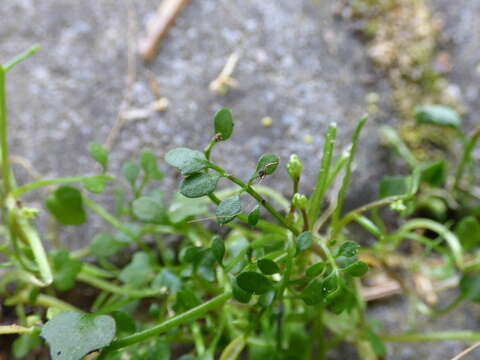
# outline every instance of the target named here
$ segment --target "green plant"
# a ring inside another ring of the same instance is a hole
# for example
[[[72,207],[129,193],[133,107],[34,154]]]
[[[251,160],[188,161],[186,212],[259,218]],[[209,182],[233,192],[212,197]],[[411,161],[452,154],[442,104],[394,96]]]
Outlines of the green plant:
[[[110,211],[95,202],[92,194],[110,191],[112,182],[120,182],[108,173],[109,153],[100,144],[89,144],[90,155],[101,167],[98,175],[36,181],[17,187],[9,162],[5,92],[5,72],[36,49],[32,50],[0,69],[0,142],[2,153],[2,218],[4,242],[0,250],[5,259],[0,286],[4,306],[14,308],[19,324],[0,325],[0,334],[19,334],[12,346],[14,357],[21,358],[40,345],[42,337],[49,344],[51,359],[77,360],[94,351],[97,359],[168,359],[171,355],[170,344],[184,344],[181,359],[237,359],[243,352],[250,359],[321,359],[341,341],[353,343],[362,359],[379,359],[387,352],[383,341],[479,340],[480,333],[463,331],[423,334],[383,334],[368,319],[360,278],[371,272],[384,272],[395,280],[411,301],[411,316],[417,311],[435,315],[449,311],[465,299],[480,301],[479,258],[472,255],[478,248],[478,211],[459,223],[455,234],[447,221],[419,218],[402,220],[398,228],[386,225],[379,210],[388,207],[406,217],[423,208],[423,198],[443,185],[443,165],[419,164],[390,130],[390,140],[413,166],[411,176],[384,178],[380,184],[380,199],[356,209],[344,211],[354,158],[365,119],[360,120],[354,132],[350,149],[334,158],[336,126],[331,124],[326,132],[323,155],[314,189],[308,197],[298,192],[303,166],[298,156],[293,155],[285,167],[292,181],[292,195],[290,201],[269,187],[258,185],[259,180],[268,180],[281,169],[279,156],[263,154],[249,177],[241,179],[212,159],[213,150],[233,135],[234,123],[230,110],[222,109],[214,116],[212,140],[203,151],[181,148],[170,150],[165,156],[166,162],[180,171],[183,177],[178,192],[164,194],[157,186],[163,177],[153,153],[143,152],[138,160],[125,162],[121,172],[127,187],[114,187],[115,211]],[[62,226],[82,225],[92,212],[108,224],[105,230],[95,235],[88,247],[72,252],[60,248],[58,239],[52,240],[52,249],[46,252],[33,220],[39,211],[26,206],[22,195],[37,188],[49,192],[45,203],[48,214]],[[404,240],[424,245],[406,266],[426,275],[435,270],[443,277],[461,273],[460,296],[446,309],[435,309],[397,275],[389,259],[403,256],[398,247]],[[478,138],[478,132],[464,141],[464,153],[452,192],[461,197],[467,190],[470,207],[478,206],[478,199],[470,199],[473,193],[465,174],[472,165],[471,152]],[[65,293],[76,288],[77,283],[85,283],[93,291],[92,301],[75,306],[66,301]],[[353,221],[368,231],[372,246],[361,248],[348,229]],[[116,260],[120,250],[127,251],[129,262],[123,266]],[[232,187],[216,190],[220,182],[232,183]],[[436,266],[430,266],[427,260],[436,259]],[[216,207],[212,217],[209,204]],[[227,163],[235,171],[234,160]],[[222,228],[209,222],[214,219]]]

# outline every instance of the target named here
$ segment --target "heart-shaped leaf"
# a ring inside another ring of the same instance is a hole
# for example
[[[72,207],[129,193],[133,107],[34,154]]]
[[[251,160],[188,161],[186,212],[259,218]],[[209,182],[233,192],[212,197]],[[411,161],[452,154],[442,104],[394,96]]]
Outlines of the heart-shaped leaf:
[[[213,192],[216,188],[219,179],[218,175],[203,173],[196,173],[187,177],[181,182],[180,189],[180,193],[186,197],[191,198],[197,198],[205,196]]]
[[[223,200],[219,205],[216,210],[216,215],[218,223],[225,224],[231,221],[240,213],[242,208],[239,196],[232,196]]]
[[[228,139],[232,134],[234,125],[232,115],[230,109],[223,108],[216,113],[214,117],[214,121],[215,135],[220,134],[220,140],[224,141]]]
[[[115,322],[112,316],[88,314],[77,312],[62,312],[44,325],[41,331],[41,336],[46,340],[50,347],[50,352],[52,360],[78,360],[87,354],[95,350],[100,349],[110,344],[115,335]]]
[[[169,151],[165,156],[165,161],[172,166],[180,170],[182,175],[186,176],[195,173],[199,172],[207,167],[207,161],[204,154],[202,152],[185,148],[177,148]]]
[[[86,221],[86,214],[84,210],[82,196],[79,190],[73,187],[67,186],[62,186],[50,195],[46,201],[46,207],[55,217],[58,222],[64,225],[80,225]]]

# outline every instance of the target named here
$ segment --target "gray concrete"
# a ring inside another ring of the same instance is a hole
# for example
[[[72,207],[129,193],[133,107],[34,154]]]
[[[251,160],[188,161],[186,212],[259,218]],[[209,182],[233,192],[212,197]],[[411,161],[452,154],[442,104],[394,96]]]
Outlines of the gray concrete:
[[[277,152],[285,163],[291,152],[297,152],[304,161],[307,174],[303,189],[308,191],[319,163],[323,132],[332,120],[339,124],[339,142],[343,147],[347,144],[356,121],[364,112],[366,94],[372,91],[380,92],[383,112],[369,122],[362,137],[349,205],[359,204],[375,196],[374,180],[382,173],[394,171],[378,141],[378,126],[396,120],[388,111],[388,88],[381,75],[371,67],[362,44],[352,33],[349,22],[334,18],[335,2],[315,0],[243,0],[191,0],[164,41],[156,61],[149,67],[139,64],[133,95],[133,106],[147,106],[154,99],[147,85],[147,69],[155,74],[170,105],[167,111],[128,125],[122,132],[112,154],[112,172],[116,174],[122,161],[137,155],[143,150],[150,150],[160,156],[175,146],[202,147],[209,141],[212,115],[221,106],[231,107],[237,120],[233,139],[215,149],[214,158],[240,176],[247,177],[254,167],[258,156],[265,152]],[[34,43],[42,45],[41,52],[9,74],[10,142],[14,153],[29,159],[44,177],[74,175],[94,171],[93,162],[87,157],[86,144],[90,141],[104,142],[114,123],[125,91],[127,43],[127,7],[125,1],[16,0],[5,2],[0,8],[0,61],[4,61]],[[478,86],[480,74],[476,69],[480,61],[479,44],[480,0],[434,0],[433,5],[445,22],[444,48],[450,52],[453,70],[449,77],[465,100],[470,114],[478,114],[480,107]],[[208,85],[217,75],[232,51],[240,51],[241,58],[234,76],[241,86],[225,96],[215,96],[208,91]],[[436,359],[452,357],[462,346],[397,346],[393,348],[395,359]],[[153,0],[136,0],[135,5],[138,26],[141,30],[159,3]],[[91,232],[85,225],[80,232],[69,232],[64,244],[75,249],[88,242]],[[404,321],[403,311],[394,311],[389,307],[372,312],[386,318],[392,330],[399,330],[397,324]],[[281,191],[288,192],[286,175],[277,174],[265,183],[276,184]],[[265,129],[259,121],[267,115],[273,118],[273,126]],[[478,328],[478,323],[468,318],[457,327]],[[428,326],[434,329],[451,328],[449,321]],[[166,183],[169,188],[176,186],[176,179],[169,175]],[[28,175],[19,168],[20,182],[28,181]],[[313,144],[303,143],[305,134],[313,137]],[[477,119],[467,116],[470,127]],[[170,175],[173,171],[162,164],[162,168]]]

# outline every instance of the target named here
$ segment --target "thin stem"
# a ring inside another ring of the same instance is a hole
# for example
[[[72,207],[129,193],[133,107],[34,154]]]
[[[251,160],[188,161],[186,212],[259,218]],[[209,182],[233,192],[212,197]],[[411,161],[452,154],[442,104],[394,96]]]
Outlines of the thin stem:
[[[34,256],[36,262],[38,266],[39,271],[44,283],[44,287],[50,285],[53,281],[53,277],[52,273],[45,250],[39,237],[36,231],[27,220],[20,218],[16,220],[29,244]]]
[[[461,161],[460,162],[456,171],[454,185],[454,189],[458,189],[462,179],[465,168],[471,158],[471,154],[477,142],[480,138],[480,127],[477,127],[465,146]]]
[[[133,238],[135,237],[133,233],[128,229],[124,226],[122,222],[112,215],[106,210],[101,206],[90,199],[84,196],[83,198],[83,202],[96,213],[104,219],[108,223],[121,232]]]
[[[419,342],[442,341],[471,341],[473,342],[480,341],[480,332],[468,331],[447,331],[443,332],[437,332],[421,334],[422,333],[404,334],[390,334],[380,336],[383,341],[392,342]]]
[[[34,329],[34,327],[25,327],[14,324],[12,325],[0,325],[0,335],[15,334],[20,334],[31,333]]]
[[[318,174],[314,191],[310,198],[308,214],[309,222],[313,224],[320,211],[321,204],[324,196],[327,189],[328,177],[330,170],[331,162],[336,139],[336,124],[332,123],[327,130],[324,141],[323,156],[321,162],[320,169]]]
[[[300,232],[285,218],[273,208],[271,204],[267,201],[257,192],[251,186],[246,184],[239,179],[231,175],[226,173],[224,169],[212,163],[209,163],[209,167],[218,172],[221,176],[226,178],[238,185],[248,193],[274,217],[285,227],[289,230],[297,236]]]
[[[6,98],[5,69],[0,66],[0,143],[2,162],[2,172],[4,188],[4,194],[9,194],[11,186],[10,171],[9,155],[8,142],[8,130],[7,111]]]
[[[113,178],[108,176],[98,175],[96,176],[82,176],[62,178],[41,180],[16,188],[12,193],[13,197],[18,197],[24,193],[29,191],[48,186],[52,185],[73,183],[80,182],[91,179],[95,179],[102,178],[106,180],[113,180]]]
[[[204,153],[207,160],[210,160],[211,151],[218,141],[218,137],[216,135],[210,142],[206,148],[205,147]]]
[[[350,152],[346,166],[345,173],[343,180],[342,185],[338,194],[337,201],[337,205],[335,210],[332,216],[332,237],[336,236],[340,230],[339,222],[340,216],[342,212],[347,190],[349,186],[350,180],[351,170],[357,147],[360,134],[361,131],[366,122],[367,118],[363,117],[359,122],[355,129],[354,133],[352,137],[352,143],[351,147]]]
[[[148,339],[152,337],[157,336],[169,330],[182,324],[196,319],[209,311],[217,308],[232,297],[232,292],[226,292],[210,300],[181,314],[167,320],[157,325],[150,328],[120,339],[113,341],[109,346],[104,349],[98,358],[98,360],[105,359],[105,355],[110,352]]]
[[[92,286],[115,294],[127,296],[133,298],[139,298],[156,296],[162,293],[160,290],[152,289],[140,289],[140,290],[123,287],[113,284],[112,282],[97,278],[89,274],[83,273],[85,272],[80,272],[77,277],[77,280],[88,284]]]
[[[463,269],[463,257],[461,244],[455,234],[454,234],[447,228],[443,225],[429,219],[419,218],[408,221],[399,231],[399,233],[408,232],[413,229],[422,228],[428,229],[435,232],[444,238],[451,250],[455,262],[459,269]]]
[[[414,169],[419,163],[416,158],[394,129],[390,127],[384,127],[382,130],[383,135],[390,144],[399,155]]]
[[[39,45],[34,45],[8,62],[4,65],[3,66],[4,71],[6,72],[8,71],[16,65],[34,54],[40,49]]]

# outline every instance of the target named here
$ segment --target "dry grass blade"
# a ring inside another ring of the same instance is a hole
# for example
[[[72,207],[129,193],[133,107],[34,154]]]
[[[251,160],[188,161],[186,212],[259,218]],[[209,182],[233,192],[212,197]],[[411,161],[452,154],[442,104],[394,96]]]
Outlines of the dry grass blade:
[[[460,359],[477,348],[480,347],[480,343],[476,343],[463,351],[451,359],[452,360],[458,360]]]
[[[159,46],[162,40],[165,36],[183,7],[187,4],[188,0],[164,0],[158,9],[156,17],[148,27],[146,37],[140,41],[139,50],[142,57],[145,61],[150,62],[153,60],[157,52]]]

